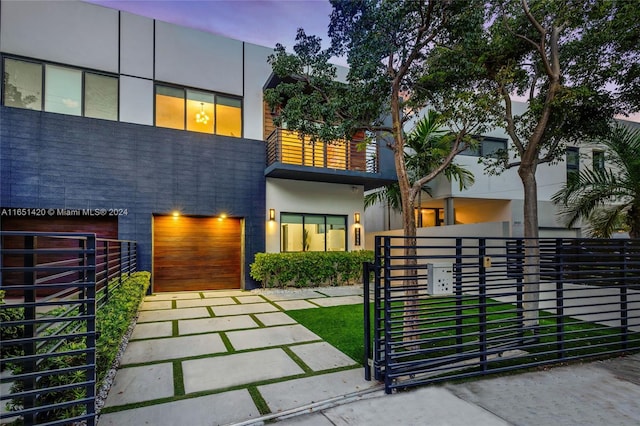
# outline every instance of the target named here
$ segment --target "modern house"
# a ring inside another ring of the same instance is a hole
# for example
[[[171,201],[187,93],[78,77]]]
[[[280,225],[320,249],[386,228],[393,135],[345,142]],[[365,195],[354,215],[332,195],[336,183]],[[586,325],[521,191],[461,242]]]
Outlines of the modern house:
[[[383,144],[370,146],[367,151],[356,150],[355,141],[342,141],[327,145],[304,140],[293,133],[273,126],[271,111],[263,101],[263,89],[275,83],[267,58],[273,49],[100,6],[76,1],[0,1],[0,51],[3,75],[0,121],[0,227],[4,230],[95,232],[98,236],[138,241],[140,269],[152,271],[154,291],[250,288],[258,286],[249,276],[249,266],[257,252],[324,250],[350,251],[364,248],[365,221],[358,223],[363,212],[363,192],[395,180],[391,150]]]
[[[428,184],[431,195],[423,191],[416,203],[415,216],[420,235],[455,235],[469,231],[462,228],[436,229],[448,225],[467,225],[492,223],[506,225],[497,227],[501,236],[521,237],[524,233],[524,199],[522,183],[515,167],[496,174],[487,173],[486,163],[480,157],[489,157],[498,150],[507,150],[511,148],[508,136],[502,128],[496,128],[483,136],[481,143],[476,149],[464,151],[453,160],[474,174],[475,184],[461,190],[457,181],[448,181],[443,175]],[[585,236],[580,224],[568,229],[559,216],[559,208],[551,200],[554,194],[564,187],[569,176],[586,168],[607,168],[604,147],[596,142],[567,147],[566,155],[557,162],[539,165],[537,172],[539,231],[541,237],[561,237],[572,238]],[[365,219],[369,238],[377,233],[402,229],[402,215],[382,202],[365,210]],[[514,102],[514,114],[522,114],[528,106],[523,102]],[[637,127],[638,123],[622,120],[618,121],[628,126]],[[368,248],[372,247],[373,241],[367,241]],[[629,236],[625,233],[619,236]]]

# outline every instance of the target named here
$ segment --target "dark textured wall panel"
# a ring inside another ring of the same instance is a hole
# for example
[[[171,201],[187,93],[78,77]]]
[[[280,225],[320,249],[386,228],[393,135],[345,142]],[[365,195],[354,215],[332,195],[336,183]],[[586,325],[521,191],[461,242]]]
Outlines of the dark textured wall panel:
[[[194,133],[131,124],[10,108],[0,106],[0,206],[79,209],[128,209],[128,215],[118,217],[119,238],[139,241],[140,269],[151,270],[152,214],[168,214],[176,208],[186,215],[212,216],[224,212],[231,217],[245,218],[244,270],[247,289],[257,286],[249,276],[249,266],[256,252],[264,251],[265,219],[265,142]]]

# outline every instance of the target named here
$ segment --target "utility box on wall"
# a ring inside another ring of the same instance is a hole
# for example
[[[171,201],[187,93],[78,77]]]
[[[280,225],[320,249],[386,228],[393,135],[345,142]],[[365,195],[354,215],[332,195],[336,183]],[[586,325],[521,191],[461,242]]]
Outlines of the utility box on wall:
[[[430,263],[426,265],[428,270],[427,283],[427,290],[429,295],[444,295],[453,294],[453,264],[449,263]]]

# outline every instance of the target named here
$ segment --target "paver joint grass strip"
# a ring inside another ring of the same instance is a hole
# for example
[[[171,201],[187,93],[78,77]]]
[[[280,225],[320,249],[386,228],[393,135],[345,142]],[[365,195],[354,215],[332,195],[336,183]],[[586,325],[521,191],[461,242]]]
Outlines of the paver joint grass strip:
[[[315,372],[308,366],[304,362],[299,356],[292,351],[286,346],[282,346],[281,348],[289,357],[293,359],[293,360],[299,367],[303,369],[304,372],[310,374]],[[307,343],[309,342],[304,342]]]
[[[177,309],[177,301],[175,300],[171,300],[171,309]]]
[[[235,353],[236,351],[230,341],[226,334],[227,333],[222,332],[218,334],[220,335],[222,342],[223,342],[228,353],[227,354],[231,353]]]
[[[179,335],[179,333],[178,320],[173,320],[172,323],[172,337],[178,337]]]
[[[184,379],[182,367],[182,361],[173,361],[173,369],[174,391],[174,396],[180,396],[185,395]]]
[[[256,407],[261,415],[271,414],[271,411],[263,397],[260,393],[256,386],[249,386],[247,389]]]
[[[249,314],[250,317],[258,324],[260,328],[264,328],[267,326],[264,323],[257,318],[256,314]]]
[[[206,308],[208,312],[211,317],[216,317],[216,316],[212,308],[212,306],[206,306]]]

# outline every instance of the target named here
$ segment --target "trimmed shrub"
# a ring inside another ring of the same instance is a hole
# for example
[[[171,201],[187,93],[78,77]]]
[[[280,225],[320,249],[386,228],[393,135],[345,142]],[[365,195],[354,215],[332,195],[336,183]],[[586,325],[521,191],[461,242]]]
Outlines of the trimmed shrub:
[[[287,287],[334,286],[347,285],[361,283],[363,262],[372,262],[374,258],[372,251],[364,251],[341,252],[309,252],[287,253],[257,253],[254,262],[250,265],[251,269],[250,273],[252,278],[261,282],[264,288]]]
[[[21,345],[14,345],[2,344],[0,347],[0,371],[3,371],[7,366],[4,360],[14,357],[21,356],[23,353]],[[24,334],[24,326],[20,325],[18,326],[4,326],[0,327],[0,342],[22,338]],[[24,310],[20,308],[12,308],[4,306],[0,311],[0,323],[5,323],[12,321],[19,321],[24,319]],[[4,305],[5,291],[0,290],[0,305]]]
[[[96,346],[98,386],[111,367],[117,354],[123,337],[137,313],[140,305],[150,283],[150,272],[136,272],[123,282],[116,292],[111,293],[108,302],[98,310],[96,317],[96,328],[99,335]]]
[[[96,312],[96,329],[99,334],[96,343],[96,359],[97,387],[99,388],[103,379],[112,366],[119,349],[122,339],[137,313],[141,302],[150,283],[150,272],[136,272],[124,280],[117,290],[110,293],[109,301]],[[87,348],[84,336],[73,339],[67,339],[56,350],[60,355],[43,359],[38,367],[39,372],[71,367],[78,367],[85,364],[86,359],[84,354],[64,353]],[[83,388],[71,388],[64,390],[55,391],[39,394],[36,404],[41,406],[56,403],[78,401],[86,396]],[[38,382],[38,388],[62,386],[83,382],[85,378],[85,371],[77,371],[51,375],[43,375]],[[84,407],[79,404],[39,413],[37,421],[42,422],[72,418],[83,413]],[[22,410],[23,398],[14,398],[9,404],[10,408],[15,411]],[[24,387],[22,381],[16,381],[10,390],[14,393],[22,391]],[[22,369],[20,365],[10,365],[15,373],[20,373]],[[59,326],[51,326],[44,333],[54,333]],[[56,315],[56,311],[65,309],[57,308],[47,313],[50,317]],[[42,353],[51,349],[48,345],[41,349]],[[23,309],[14,309],[22,315]],[[79,331],[86,331],[86,326]]]

